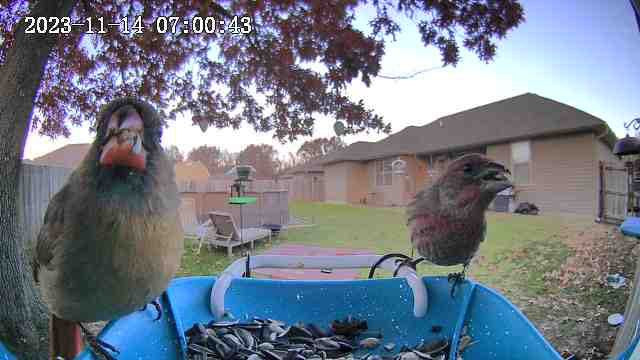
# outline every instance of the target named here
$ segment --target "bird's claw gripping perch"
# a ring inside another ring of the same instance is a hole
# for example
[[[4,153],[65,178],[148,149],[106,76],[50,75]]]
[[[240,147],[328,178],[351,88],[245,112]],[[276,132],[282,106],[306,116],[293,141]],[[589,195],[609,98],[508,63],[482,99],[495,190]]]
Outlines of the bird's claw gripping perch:
[[[456,287],[465,280],[466,276],[466,271],[468,266],[468,262],[463,265],[463,269],[461,272],[457,273],[452,273],[448,275],[448,281],[453,283],[452,285],[450,294],[453,299],[454,296]]]
[[[106,360],[117,360],[110,352],[117,354],[120,354],[120,352],[117,348],[110,344],[101,340],[94,335],[88,330],[80,323],[78,323],[82,331],[85,342],[87,343],[90,349],[98,358]]]
[[[417,264],[418,264],[426,259],[421,257],[416,259],[411,258],[401,259],[397,259],[396,262],[397,265],[393,275],[395,277],[397,276],[399,271],[401,267],[405,266],[409,267],[415,271],[417,270]]]
[[[368,278],[371,279],[375,276],[374,275],[376,268],[382,264],[382,263],[388,259],[393,258],[397,258],[406,260],[410,261],[413,259],[406,255],[399,253],[390,253],[381,257],[371,266]],[[400,260],[396,259],[396,263],[400,262],[398,261]],[[394,276],[396,275],[395,273]]]
[[[453,283],[451,287],[451,289],[450,296],[453,298],[455,294],[455,290],[458,284],[464,281],[465,277],[464,273],[460,272],[461,273],[452,273],[448,275],[448,281]]]
[[[157,315],[154,321],[157,321],[161,319],[162,317],[162,311],[163,313],[162,307],[158,301],[156,300],[154,300],[150,302],[153,305],[157,312]],[[145,304],[141,310],[142,311],[146,310],[148,304]]]

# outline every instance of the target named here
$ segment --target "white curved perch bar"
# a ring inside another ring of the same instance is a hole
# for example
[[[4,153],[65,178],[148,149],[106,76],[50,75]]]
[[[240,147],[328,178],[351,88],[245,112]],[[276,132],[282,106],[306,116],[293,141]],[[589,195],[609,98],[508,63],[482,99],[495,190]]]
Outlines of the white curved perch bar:
[[[378,255],[319,256],[295,256],[273,255],[258,255],[250,257],[250,269],[263,268],[295,268],[316,269],[329,268],[334,269],[369,268],[383,256]],[[226,292],[231,284],[233,279],[241,277],[246,267],[246,258],[242,258],[235,261],[220,274],[211,292],[210,303],[210,308],[213,314],[218,318],[222,317],[225,312],[224,300]],[[398,277],[404,277],[412,290],[414,301],[414,315],[421,318],[426,314],[428,306],[428,299],[426,287],[414,270],[408,266],[402,266],[398,271]],[[394,272],[397,266],[393,257],[381,263],[378,267]]]

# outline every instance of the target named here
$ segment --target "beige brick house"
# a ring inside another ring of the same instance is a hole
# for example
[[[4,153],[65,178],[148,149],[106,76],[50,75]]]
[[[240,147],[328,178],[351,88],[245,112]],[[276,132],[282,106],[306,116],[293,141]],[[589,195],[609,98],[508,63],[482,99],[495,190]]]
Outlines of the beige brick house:
[[[278,181],[282,183],[288,192],[289,200],[296,201],[311,201],[313,202],[324,201],[325,197],[324,192],[325,188],[324,183],[324,167],[316,163],[318,162],[314,160],[307,163],[299,165],[287,170],[282,174],[278,176]]]
[[[174,168],[176,185],[177,184],[180,189],[186,190],[191,189],[196,187],[198,183],[206,182],[210,176],[208,169],[199,161],[187,161],[176,162]]]
[[[30,161],[30,164],[62,167],[70,169],[74,169],[83,161],[91,146],[89,143],[81,143],[77,144],[71,144],[65,145],[53,151]],[[189,191],[195,188],[197,183],[205,182],[209,179],[210,175],[206,167],[200,161],[184,161],[176,163],[174,168],[175,174],[175,179],[181,191]]]
[[[479,152],[503,163],[512,171],[515,184],[517,202],[527,201],[535,203],[544,212],[565,212],[596,216],[598,206],[598,161],[619,162],[611,150],[617,138],[604,121],[568,105],[530,93],[506,99],[444,117],[421,127],[410,126],[378,142],[358,142],[323,159],[326,202],[361,203],[383,206],[406,205],[416,193],[438,176],[451,159],[468,152]],[[404,174],[393,173],[393,163],[400,158],[406,165]]]

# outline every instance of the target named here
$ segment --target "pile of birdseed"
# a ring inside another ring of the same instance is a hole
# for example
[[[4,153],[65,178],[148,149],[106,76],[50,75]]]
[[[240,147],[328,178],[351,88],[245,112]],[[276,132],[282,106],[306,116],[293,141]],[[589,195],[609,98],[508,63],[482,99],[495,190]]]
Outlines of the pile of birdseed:
[[[343,360],[446,360],[450,343],[444,338],[427,343],[421,343],[413,347],[403,346],[396,350],[396,345],[389,342],[384,344],[381,332],[369,331],[366,321],[349,317],[345,319],[333,321],[326,330],[314,324],[304,324],[300,323],[288,326],[279,320],[254,318],[251,322],[227,321],[211,322],[206,325],[198,322],[185,332],[188,360],[324,360],[328,359]]]

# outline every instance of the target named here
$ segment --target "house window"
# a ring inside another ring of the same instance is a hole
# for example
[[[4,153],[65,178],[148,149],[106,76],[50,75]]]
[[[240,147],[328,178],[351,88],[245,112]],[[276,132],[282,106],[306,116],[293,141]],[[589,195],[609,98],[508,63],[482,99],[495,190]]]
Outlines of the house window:
[[[386,159],[382,160],[376,160],[376,186],[391,185],[392,183],[392,165],[393,159]]]
[[[441,155],[437,156],[429,156],[427,161],[428,167],[427,174],[432,180],[437,178],[443,173],[447,166],[447,162],[449,158],[448,155]]]
[[[513,178],[516,185],[531,184],[530,164],[531,158],[530,141],[524,141],[520,142],[511,143],[511,157],[513,172]]]

